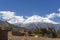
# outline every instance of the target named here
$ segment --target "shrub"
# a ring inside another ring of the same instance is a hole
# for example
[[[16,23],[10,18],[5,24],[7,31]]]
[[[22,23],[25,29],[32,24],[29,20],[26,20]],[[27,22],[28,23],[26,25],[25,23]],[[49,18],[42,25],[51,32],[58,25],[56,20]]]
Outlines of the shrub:
[[[55,28],[52,28],[48,27],[47,32],[47,36],[53,38],[57,37],[57,34]]]
[[[53,38],[57,37],[57,34],[55,28],[51,28],[50,27],[46,28],[38,28],[34,29],[33,34],[41,36],[39,35],[44,36],[45,36]]]

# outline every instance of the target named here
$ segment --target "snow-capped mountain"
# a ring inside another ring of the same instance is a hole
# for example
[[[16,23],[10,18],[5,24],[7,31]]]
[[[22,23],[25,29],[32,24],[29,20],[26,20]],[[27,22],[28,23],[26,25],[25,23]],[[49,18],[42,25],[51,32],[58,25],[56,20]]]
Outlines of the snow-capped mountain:
[[[59,29],[60,28],[60,24],[56,24],[48,23],[37,22],[33,22],[31,23],[26,23],[22,24],[24,23],[20,24],[15,24],[19,27],[22,27],[28,29],[35,29],[36,27],[40,28],[44,28],[51,27],[57,29]]]

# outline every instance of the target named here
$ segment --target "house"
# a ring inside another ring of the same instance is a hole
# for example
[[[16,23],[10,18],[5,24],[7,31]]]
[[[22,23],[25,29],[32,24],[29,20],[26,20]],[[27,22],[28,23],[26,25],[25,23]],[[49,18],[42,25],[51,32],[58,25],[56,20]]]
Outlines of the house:
[[[12,31],[9,31],[4,29],[0,29],[0,40],[8,40],[12,39]]]
[[[14,36],[28,36],[28,31],[23,29],[20,30],[16,32],[13,31],[12,34]]]
[[[0,40],[8,40],[8,31],[6,30],[1,30],[0,28]]]
[[[13,33],[12,31],[4,30],[5,29],[1,30],[0,28],[0,40],[12,40],[13,36],[16,36],[16,35],[19,36],[28,36],[30,34],[28,33],[29,31],[22,29],[23,30],[19,30],[19,32]],[[15,35],[13,35],[13,34],[14,34]]]
[[[29,34],[27,30],[21,29],[19,32],[24,36],[28,36]]]

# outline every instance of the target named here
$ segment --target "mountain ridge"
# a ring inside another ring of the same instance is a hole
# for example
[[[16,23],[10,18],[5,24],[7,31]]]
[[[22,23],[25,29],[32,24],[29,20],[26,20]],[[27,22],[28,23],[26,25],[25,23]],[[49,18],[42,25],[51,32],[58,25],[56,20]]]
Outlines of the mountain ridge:
[[[28,23],[22,24],[24,23],[20,23],[16,24],[18,23],[14,24],[11,24],[5,21],[1,21],[0,19],[0,27],[13,27],[14,31],[16,29],[21,30],[22,29],[29,30],[37,28],[36,27],[40,28],[44,28],[51,27],[58,29],[60,28],[60,24],[55,24],[42,22],[36,22]]]

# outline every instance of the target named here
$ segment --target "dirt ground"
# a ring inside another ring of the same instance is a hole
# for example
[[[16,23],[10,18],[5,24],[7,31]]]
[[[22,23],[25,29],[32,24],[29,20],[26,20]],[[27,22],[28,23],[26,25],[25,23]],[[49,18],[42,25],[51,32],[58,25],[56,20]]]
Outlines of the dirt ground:
[[[24,36],[14,36],[10,39],[8,40],[60,40],[60,38],[52,38],[40,37],[36,37],[38,38],[34,37]]]

